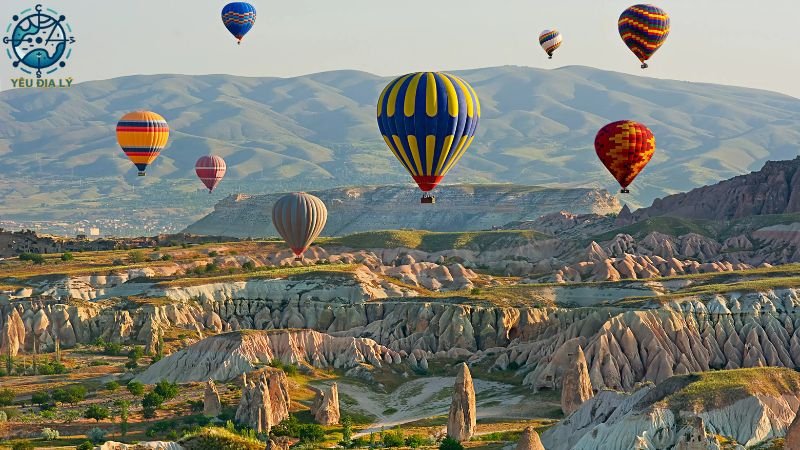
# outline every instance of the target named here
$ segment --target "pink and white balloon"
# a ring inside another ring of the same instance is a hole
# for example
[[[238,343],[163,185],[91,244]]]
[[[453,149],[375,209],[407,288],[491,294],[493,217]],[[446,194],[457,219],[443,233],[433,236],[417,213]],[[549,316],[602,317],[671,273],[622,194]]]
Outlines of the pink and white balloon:
[[[202,156],[197,161],[195,167],[196,174],[211,193],[213,190],[223,178],[226,172],[226,164],[223,158],[215,155]]]

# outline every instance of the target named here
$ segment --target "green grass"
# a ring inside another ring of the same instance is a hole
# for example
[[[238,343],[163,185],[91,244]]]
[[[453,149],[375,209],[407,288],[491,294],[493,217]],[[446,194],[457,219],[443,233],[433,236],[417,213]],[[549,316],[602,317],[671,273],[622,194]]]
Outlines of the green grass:
[[[211,274],[207,276],[203,276],[184,278],[160,282],[155,286],[164,287],[191,286],[195,285],[226,282],[244,281],[254,279],[264,279],[287,278],[297,279],[310,278],[321,276],[330,277],[334,275],[349,275],[359,266],[354,264],[331,264],[329,265],[315,265],[291,267],[263,267],[251,272],[228,274]]]
[[[689,381],[688,385],[666,397],[660,402],[675,412],[691,410],[712,410],[727,406],[750,395],[759,394],[775,396],[795,394],[800,390],[800,373],[790,369],[770,367],[768,368],[754,368],[716,371],[712,371],[678,377],[678,381]]]
[[[465,249],[484,250],[489,248],[518,245],[524,242],[547,238],[547,235],[531,230],[512,230],[465,232],[433,232],[417,230],[387,230],[359,233],[337,238],[331,238],[321,241],[321,245],[339,245],[355,249],[382,248],[406,248],[434,252],[455,249]]]
[[[593,236],[591,239],[599,242],[611,240],[618,234],[628,234],[635,237],[641,237],[654,231],[675,236],[680,236],[690,233],[694,233],[709,237],[716,237],[719,233],[714,227],[714,222],[703,220],[690,219],[666,216],[660,216],[651,218],[629,225],[621,227],[599,235]]]

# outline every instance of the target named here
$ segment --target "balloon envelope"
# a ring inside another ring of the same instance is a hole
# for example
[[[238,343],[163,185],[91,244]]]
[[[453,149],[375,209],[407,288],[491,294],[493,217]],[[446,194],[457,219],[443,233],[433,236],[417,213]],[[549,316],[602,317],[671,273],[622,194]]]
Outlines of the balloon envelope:
[[[653,5],[639,4],[630,7],[621,14],[618,21],[618,27],[621,38],[642,63],[642,69],[647,67],[646,61],[661,47],[668,36],[670,29],[670,20],[668,14],[662,9]]]
[[[275,204],[272,211],[272,218],[274,226],[292,250],[296,256],[300,257],[314,240],[319,236],[327,221],[327,208],[319,198],[303,192],[284,195]]]
[[[540,33],[539,38],[539,42],[544,51],[548,54],[549,57],[552,57],[554,51],[559,48],[562,42],[562,37],[561,33],[557,30],[545,30]]]
[[[148,111],[136,111],[124,115],[119,121],[116,128],[117,139],[120,146],[128,158],[135,164],[139,171],[139,175],[143,176],[148,165],[152,163],[158,156],[167,143],[169,134],[169,126],[163,117],[156,113]]]
[[[430,72],[420,72],[399,77],[389,83],[380,95],[377,107],[377,122],[384,140],[394,155],[411,175],[422,191],[428,192],[437,185],[471,145],[476,132],[480,116],[480,105],[478,97],[473,88],[461,78],[446,73]]]
[[[233,2],[226,5],[222,10],[221,17],[224,25],[231,34],[240,42],[243,38],[252,28],[255,22],[256,16],[256,11],[252,4],[244,2]]]
[[[198,159],[195,166],[195,170],[198,177],[207,188],[211,192],[223,178],[226,172],[226,164],[223,158],[215,155],[208,155]]]
[[[656,145],[654,135],[647,127],[640,123],[628,120],[624,120],[611,123],[603,127],[597,134],[595,141],[596,153],[602,162],[623,188],[623,192],[627,192],[627,188],[647,164],[654,154]]]

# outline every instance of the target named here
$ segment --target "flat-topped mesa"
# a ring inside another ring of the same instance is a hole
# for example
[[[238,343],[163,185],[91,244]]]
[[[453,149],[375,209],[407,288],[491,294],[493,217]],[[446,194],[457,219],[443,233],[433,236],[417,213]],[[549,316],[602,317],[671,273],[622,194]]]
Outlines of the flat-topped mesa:
[[[459,367],[456,377],[454,387],[447,425],[447,435],[460,442],[468,441],[476,433],[476,411],[475,394],[473,382],[469,368],[466,363],[462,363]]]
[[[327,236],[338,236],[365,231],[407,228],[435,231],[478,231],[567,209],[575,213],[588,213],[605,214],[617,212],[621,207],[616,198],[603,189],[554,189],[506,184],[487,185],[443,185],[437,188],[437,195],[448,200],[438,203],[436,209],[420,210],[417,203],[408,200],[417,196],[416,188],[408,186],[376,186],[341,188],[310,192],[321,199],[332,212],[323,234]],[[220,202],[213,212],[187,228],[188,233],[240,237],[276,236],[269,212],[275,202],[282,194],[267,194],[236,198],[229,197]]]

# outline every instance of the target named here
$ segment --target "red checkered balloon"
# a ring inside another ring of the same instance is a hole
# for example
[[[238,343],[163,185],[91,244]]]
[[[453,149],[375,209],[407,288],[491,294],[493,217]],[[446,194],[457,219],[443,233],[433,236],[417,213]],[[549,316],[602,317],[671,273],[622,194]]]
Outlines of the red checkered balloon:
[[[601,161],[623,188],[622,192],[627,192],[627,188],[644,168],[653,156],[656,147],[654,135],[647,127],[635,121],[624,120],[611,123],[603,127],[597,134],[595,141],[596,152]]]

